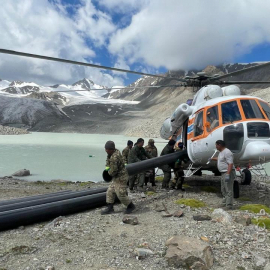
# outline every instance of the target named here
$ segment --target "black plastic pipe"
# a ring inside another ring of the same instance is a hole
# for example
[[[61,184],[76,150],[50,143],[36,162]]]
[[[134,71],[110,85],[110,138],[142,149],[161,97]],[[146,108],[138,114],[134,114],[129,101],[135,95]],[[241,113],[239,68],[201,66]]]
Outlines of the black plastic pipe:
[[[35,223],[44,221],[58,217],[75,213],[102,206],[106,204],[106,192],[71,199],[55,202],[40,205],[18,209],[4,212],[0,216],[0,231],[6,230]]]
[[[185,149],[184,151],[180,151],[170,154],[154,158],[143,161],[130,164],[127,165],[126,168],[128,172],[129,175],[133,175],[151,169],[161,166],[161,165],[170,164],[177,161],[179,159],[188,159],[187,151]]]
[[[63,191],[51,193],[48,193],[39,195],[23,197],[15,199],[6,200],[0,201],[0,206],[2,206],[17,203],[25,201],[30,201],[43,198],[51,197],[56,196],[67,193],[67,192],[71,192],[71,190],[65,190]]]
[[[79,197],[91,195],[106,192],[107,188],[99,188],[97,189],[91,189],[80,191],[69,192],[65,194],[58,194],[58,196],[49,197],[37,199],[36,200],[26,201],[21,202],[2,206],[0,206],[0,214],[1,216],[2,212],[7,211],[33,206],[38,205],[65,200]]]

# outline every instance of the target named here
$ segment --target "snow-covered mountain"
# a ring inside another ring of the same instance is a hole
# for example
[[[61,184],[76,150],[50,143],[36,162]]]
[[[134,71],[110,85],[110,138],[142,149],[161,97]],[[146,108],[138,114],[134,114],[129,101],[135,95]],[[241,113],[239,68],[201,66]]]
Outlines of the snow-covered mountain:
[[[72,85],[61,84],[50,86],[42,86],[32,82],[28,82],[14,81],[10,82],[6,80],[0,80],[0,95],[5,95],[12,96],[33,98],[45,100],[60,105],[66,106],[80,104],[91,104],[104,103],[108,104],[117,103],[136,103],[138,102],[133,102],[117,100],[108,100],[106,96],[103,96],[109,93],[107,87],[96,84],[92,81],[86,78],[72,84]]]
[[[104,117],[107,118],[111,115],[117,115],[123,112],[122,106],[128,106],[134,104],[138,104],[138,101],[132,101],[117,99],[109,99],[103,96],[109,92],[107,87],[99,85],[88,79],[83,79],[70,85],[62,84],[50,86],[44,86],[31,82],[14,81],[0,80],[0,124],[22,126],[35,130],[44,131],[53,130],[61,125],[66,126],[72,125],[72,131],[78,122],[82,123],[84,129],[84,122],[91,122],[95,117],[95,122],[104,121]]]

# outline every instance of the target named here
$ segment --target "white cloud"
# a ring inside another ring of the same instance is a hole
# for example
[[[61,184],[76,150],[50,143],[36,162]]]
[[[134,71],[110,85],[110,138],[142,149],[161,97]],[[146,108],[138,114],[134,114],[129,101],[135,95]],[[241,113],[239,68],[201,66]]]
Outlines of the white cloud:
[[[83,0],[82,4],[75,6],[73,18],[68,14],[64,6],[58,0],[52,4],[47,0],[26,0],[22,1],[12,0],[0,0],[1,7],[0,12],[0,29],[1,35],[0,44],[0,48],[15,50],[31,53],[63,58],[72,59],[79,61],[85,61],[91,59],[95,56],[94,45],[100,46],[104,45],[112,32],[115,31],[115,27],[107,15],[95,9],[90,0]],[[104,75],[102,71],[91,68],[82,67],[16,56],[11,56],[0,54],[0,78],[7,79],[31,80],[42,84],[65,83],[72,83],[79,79],[89,76],[96,83],[110,86],[115,84],[123,84],[123,79],[116,76]],[[86,41],[87,38],[91,40],[93,46],[90,48]]]
[[[119,29],[111,38],[109,47],[109,51],[115,55],[120,55],[126,59],[129,65],[136,62],[143,62],[147,65],[155,67],[159,67],[163,66],[169,69],[179,69],[202,68],[209,64],[218,64],[228,61],[232,61],[237,56],[247,53],[255,46],[263,42],[270,42],[270,27],[269,18],[270,2],[262,0],[255,1],[251,0],[223,1],[210,0],[206,1],[196,0],[191,1],[177,0],[156,0],[144,3],[139,11],[132,18],[130,25],[123,29]],[[108,4],[109,0],[101,0]]]
[[[133,13],[139,10],[144,6],[150,2],[150,0],[97,0],[98,4],[103,7],[108,11],[111,13]]]

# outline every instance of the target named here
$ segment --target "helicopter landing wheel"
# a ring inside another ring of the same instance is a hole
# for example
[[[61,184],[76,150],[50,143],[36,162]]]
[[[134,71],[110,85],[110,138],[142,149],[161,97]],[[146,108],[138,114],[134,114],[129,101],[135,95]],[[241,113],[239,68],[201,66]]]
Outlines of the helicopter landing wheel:
[[[233,188],[233,192],[234,198],[239,198],[240,194],[239,186],[239,182],[236,180],[234,180]]]
[[[200,169],[193,174],[193,175],[200,176],[202,176],[202,170]]]
[[[242,170],[241,175],[241,185],[249,185],[251,184],[252,176],[250,170],[246,168],[247,169]]]
[[[221,173],[217,170],[213,172],[214,174],[214,176],[221,176]]]

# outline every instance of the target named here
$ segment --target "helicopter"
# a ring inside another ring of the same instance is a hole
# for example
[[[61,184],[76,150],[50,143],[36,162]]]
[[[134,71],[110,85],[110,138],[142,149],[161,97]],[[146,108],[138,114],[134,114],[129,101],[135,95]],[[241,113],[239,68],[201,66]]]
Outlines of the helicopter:
[[[184,177],[189,177],[195,174],[201,175],[202,170],[212,171],[215,175],[219,174],[215,163],[208,160],[213,157],[218,153],[215,149],[215,142],[220,139],[224,140],[227,146],[234,154],[234,164],[241,173],[245,183],[250,184],[251,180],[251,168],[255,173],[256,169],[260,175],[260,164],[270,162],[270,108],[267,102],[262,99],[253,96],[241,95],[241,91],[237,85],[246,84],[269,84],[269,81],[240,81],[222,80],[225,78],[231,78],[245,72],[262,68],[270,65],[270,62],[263,63],[223,75],[217,74],[213,75],[209,75],[204,72],[199,72],[194,76],[188,76],[181,78],[156,74],[151,74],[135,71],[97,65],[89,63],[21,52],[3,49],[0,49],[0,53],[40,59],[65,63],[92,67],[102,69],[175,80],[181,83],[177,85],[153,85],[131,88],[154,88],[187,86],[198,87],[193,100],[189,100],[185,103],[180,104],[175,110],[172,115],[165,120],[160,131],[160,136],[167,140],[172,138],[176,140],[184,143],[189,161],[185,164],[187,171]],[[139,166],[134,165],[132,169],[127,169],[129,173],[135,174],[137,170],[153,166],[153,162],[149,160],[140,162]],[[156,164],[161,162],[157,160],[165,159],[165,156],[156,158]],[[68,90],[64,92],[71,92],[77,90]],[[220,87],[222,85],[228,85],[230,86]],[[108,90],[113,88],[105,88]]]
[[[221,175],[217,170],[216,163],[209,160],[218,154],[215,147],[216,140],[224,140],[227,148],[233,152],[235,166],[240,173],[244,184],[250,184],[252,175],[251,170],[256,175],[261,175],[262,165],[270,161],[270,107],[268,103],[262,99],[254,96],[242,95],[240,89],[236,84],[260,83],[258,82],[220,81],[221,78],[234,75],[258,68],[258,66],[249,68],[224,75],[209,76],[202,72],[198,73],[194,78],[188,77],[187,79],[198,85],[202,86],[195,95],[193,99],[179,105],[170,117],[165,120],[160,130],[160,136],[164,139],[174,139],[181,142],[185,145],[190,162],[184,166],[187,170],[185,176],[189,177],[194,174],[201,175],[202,170],[212,171],[216,175]],[[229,84],[229,86],[221,87],[222,84]]]

